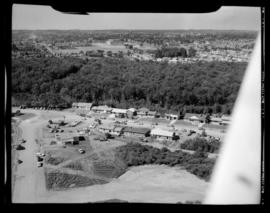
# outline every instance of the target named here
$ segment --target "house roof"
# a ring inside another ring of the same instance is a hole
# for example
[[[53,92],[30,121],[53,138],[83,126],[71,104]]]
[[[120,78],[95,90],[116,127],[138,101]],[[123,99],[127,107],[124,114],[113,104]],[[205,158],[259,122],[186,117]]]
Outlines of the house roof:
[[[230,121],[224,121],[226,120],[222,121],[223,124],[230,124]]]
[[[91,107],[92,105],[92,103],[78,102],[76,102],[72,104],[72,106],[85,107]]]
[[[224,121],[230,121],[230,117],[225,115],[224,115],[220,118]]]
[[[144,107],[142,108],[140,108],[139,111],[144,112],[149,112],[149,109]]]
[[[104,110],[108,111],[113,109],[111,108],[106,105],[104,106],[95,106],[91,109],[93,110],[106,111]]]
[[[198,120],[200,119],[196,116],[192,116],[188,118],[194,120]]]
[[[151,135],[163,136],[168,137],[173,137],[174,133],[174,132],[169,131],[156,128],[157,129],[153,129],[151,132]]]
[[[156,115],[158,113],[155,111],[150,111],[149,110],[148,115]]]
[[[114,129],[114,131],[119,131],[119,132],[123,130],[123,127],[119,126],[116,126]]]
[[[176,117],[178,117],[178,115],[173,114],[169,114],[165,113],[165,116]]]
[[[100,129],[113,130],[115,127],[112,125],[107,124],[103,124],[99,126]]]
[[[123,132],[128,132],[142,134],[147,134],[145,133],[152,131],[148,128],[138,127],[124,127]]]
[[[137,110],[134,108],[129,108],[128,111],[135,112]]]
[[[113,111],[111,112],[116,113],[121,113],[126,114],[127,113],[127,109],[121,109],[115,108],[111,110]]]
[[[210,117],[211,122],[212,121],[221,122],[223,120],[221,118],[215,117]]]

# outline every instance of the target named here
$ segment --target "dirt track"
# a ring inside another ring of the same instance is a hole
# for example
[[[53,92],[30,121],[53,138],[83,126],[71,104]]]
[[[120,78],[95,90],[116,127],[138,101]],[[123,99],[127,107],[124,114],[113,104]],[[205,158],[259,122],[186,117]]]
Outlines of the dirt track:
[[[38,149],[39,145],[35,143],[35,139],[41,137],[41,126],[45,124],[50,119],[60,118],[64,115],[68,118],[72,119],[78,116],[67,112],[58,112],[52,111],[50,112],[34,110],[24,110],[24,112],[28,112],[36,114],[36,116],[20,123],[20,127],[22,130],[22,137],[26,139],[25,150],[19,151],[19,158],[24,162],[17,167],[13,198],[13,202],[18,203],[60,203],[92,202],[110,199],[122,199],[131,202],[147,202],[170,203],[174,203],[179,201],[184,202],[187,200],[202,200],[209,183],[199,179],[195,176],[183,170],[175,168],[171,168],[164,166],[144,166],[131,168],[130,170],[120,177],[107,184],[101,185],[97,185],[81,188],[77,188],[64,191],[46,191],[45,184],[44,168],[37,168],[35,154]]]

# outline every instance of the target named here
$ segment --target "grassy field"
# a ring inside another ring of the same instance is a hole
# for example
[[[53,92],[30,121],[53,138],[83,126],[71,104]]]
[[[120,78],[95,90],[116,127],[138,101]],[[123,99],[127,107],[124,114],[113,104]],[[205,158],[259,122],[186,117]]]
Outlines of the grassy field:
[[[93,185],[98,184],[102,184],[107,183],[107,182],[101,179],[92,178],[84,176],[77,175],[71,174],[63,173],[59,171],[52,171],[46,173],[46,185],[47,189],[53,189],[55,190],[71,188],[76,187],[81,187]]]

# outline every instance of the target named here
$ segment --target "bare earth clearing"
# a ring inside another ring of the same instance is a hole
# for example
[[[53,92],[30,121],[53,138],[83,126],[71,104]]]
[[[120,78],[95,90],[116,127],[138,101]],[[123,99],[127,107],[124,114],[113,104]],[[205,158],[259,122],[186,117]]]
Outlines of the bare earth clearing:
[[[111,182],[104,184],[78,188],[74,188],[62,191],[47,190],[45,186],[45,175],[43,167],[37,168],[35,153],[40,150],[40,143],[42,148],[47,143],[43,136],[44,132],[41,130],[47,123],[49,119],[63,119],[63,115],[67,120],[80,119],[79,115],[65,111],[43,111],[26,109],[28,110],[20,110],[24,113],[33,113],[37,116],[22,121],[19,125],[22,131],[22,138],[26,139],[25,150],[19,151],[19,158],[24,162],[19,165],[15,174],[15,181],[13,197],[13,202],[20,203],[55,203],[59,202],[64,203],[89,202],[111,199],[119,199],[126,200],[130,202],[153,202],[166,203],[184,202],[187,200],[202,200],[207,189],[208,183],[185,171],[179,168],[172,168],[165,166],[152,165],[146,166],[142,166],[131,168],[124,174],[118,178],[109,179]],[[102,144],[91,140],[90,144],[93,150],[101,151],[105,151],[109,148],[121,145],[121,141],[106,142]],[[91,154],[90,148],[88,153]],[[35,142],[38,138],[38,143]]]

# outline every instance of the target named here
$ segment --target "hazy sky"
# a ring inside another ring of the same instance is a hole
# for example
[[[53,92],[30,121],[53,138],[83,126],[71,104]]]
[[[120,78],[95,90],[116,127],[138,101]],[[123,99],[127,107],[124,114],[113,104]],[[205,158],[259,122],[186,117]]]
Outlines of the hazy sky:
[[[260,8],[244,7],[223,7],[216,12],[201,14],[178,14],[172,13],[168,14],[156,13],[158,14],[136,13],[96,13],[88,15],[69,15],[56,11],[48,6],[18,5],[13,5],[12,29],[17,29],[95,29],[171,29],[218,29],[251,30],[260,30]]]

